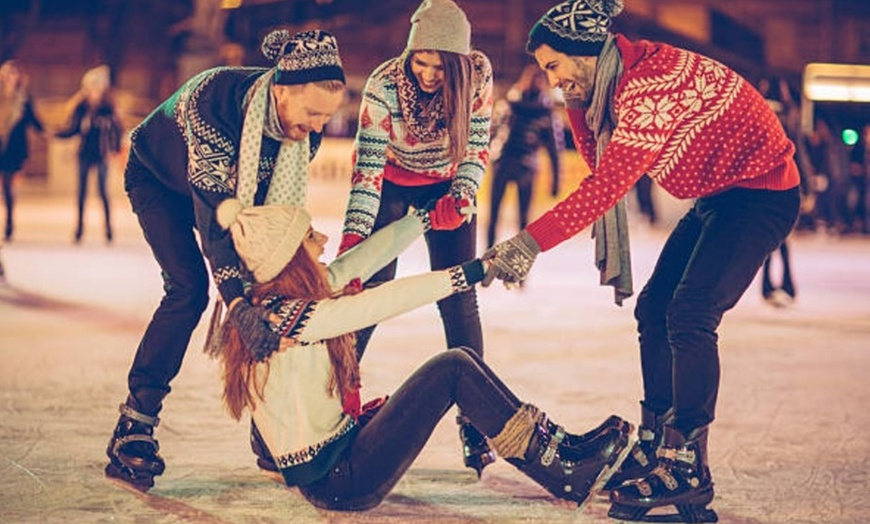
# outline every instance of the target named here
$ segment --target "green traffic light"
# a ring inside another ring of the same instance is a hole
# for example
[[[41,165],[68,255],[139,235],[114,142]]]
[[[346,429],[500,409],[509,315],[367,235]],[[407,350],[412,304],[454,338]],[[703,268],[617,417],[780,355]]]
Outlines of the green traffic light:
[[[842,140],[844,144],[848,146],[852,146],[856,144],[859,138],[858,132],[854,129],[847,128],[842,131]]]

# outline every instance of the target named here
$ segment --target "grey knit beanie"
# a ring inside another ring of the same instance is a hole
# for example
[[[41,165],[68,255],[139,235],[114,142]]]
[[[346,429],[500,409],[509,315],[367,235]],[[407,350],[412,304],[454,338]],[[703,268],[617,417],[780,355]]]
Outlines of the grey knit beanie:
[[[471,54],[471,26],[465,14],[459,6],[451,0],[423,0],[411,18],[411,28],[408,39],[407,50],[412,51],[430,50],[451,52],[463,55]]]
[[[598,56],[609,34],[612,18],[618,15],[623,9],[623,0],[567,0],[550,9],[535,25],[530,32],[527,44],[527,52],[532,53],[543,44],[547,44],[555,50],[573,56]]]

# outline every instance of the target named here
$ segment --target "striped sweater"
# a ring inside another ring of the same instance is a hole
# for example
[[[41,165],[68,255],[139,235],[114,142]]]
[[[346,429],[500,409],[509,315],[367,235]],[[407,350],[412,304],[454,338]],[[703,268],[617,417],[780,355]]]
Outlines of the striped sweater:
[[[799,176],[792,157],[795,149],[775,115],[763,98],[744,78],[716,61],[694,53],[667,45],[645,41],[633,42],[617,34],[617,44],[625,69],[615,94],[615,107],[618,123],[597,167],[573,192],[527,227],[527,231],[545,251],[572,237],[591,224],[619,201],[645,172],[669,193],[683,199],[702,197],[733,187],[784,190],[798,186]],[[592,131],[587,127],[584,109],[570,109],[569,118],[577,148],[589,165],[595,167],[596,145]]]
[[[452,180],[450,192],[457,197],[473,198],[477,192],[488,161],[488,151],[492,105],[492,70],[488,58],[477,50],[470,54],[472,65],[472,110],[467,151],[464,160],[456,164],[449,157],[449,138],[445,135],[442,139],[424,143],[411,132],[406,124],[400,104],[396,75],[406,75],[403,57],[396,57],[382,64],[370,75],[362,95],[358,130],[355,143],[352,185],[343,228],[344,237],[366,238],[371,234],[379,207],[384,171],[388,161],[399,169],[393,171],[408,176],[407,184],[400,179],[391,178],[392,182],[402,185],[417,185],[432,184]],[[349,247],[344,240],[343,247]]]

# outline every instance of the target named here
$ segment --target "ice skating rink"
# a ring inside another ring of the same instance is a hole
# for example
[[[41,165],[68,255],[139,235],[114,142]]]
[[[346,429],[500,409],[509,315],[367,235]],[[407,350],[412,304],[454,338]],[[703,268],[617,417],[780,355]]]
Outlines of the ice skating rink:
[[[195,334],[183,366],[166,401],[157,434],[168,468],[149,495],[134,495],[104,479],[105,448],[126,391],[126,374],[140,337],[162,293],[159,273],[125,200],[115,198],[115,243],[108,247],[102,240],[102,221],[91,198],[84,242],[73,246],[73,196],[43,198],[31,192],[20,197],[15,240],[1,249],[7,280],[0,287],[0,523],[425,523],[587,523],[608,521],[606,500],[594,499],[582,513],[556,501],[502,460],[485,470],[481,482],[463,466],[452,412],[439,426],[422,454],[382,506],[360,515],[325,512],[310,507],[295,490],[279,486],[258,473],[248,446],[248,422],[236,423],[221,409],[218,365],[201,354],[204,321]],[[870,238],[800,236],[790,239],[799,300],[788,308],[776,308],[762,301],[757,280],[720,329],[722,378],[717,417],[711,431],[710,456],[717,495],[713,505],[723,523],[860,524],[870,520]],[[536,404],[570,431],[583,432],[613,412],[637,422],[641,391],[631,298],[623,309],[612,305],[612,290],[600,287],[592,262],[593,243],[583,234],[539,257],[525,289],[511,292],[498,285],[478,291],[488,360],[522,399]],[[388,393],[426,358],[444,349],[440,322],[434,304],[380,325],[363,362],[364,398]],[[311,188],[316,226],[332,236],[326,253],[334,253],[346,194],[327,183]],[[637,226],[631,231],[636,290],[644,283],[667,232]],[[401,274],[427,269],[425,246],[419,240],[400,261]]]

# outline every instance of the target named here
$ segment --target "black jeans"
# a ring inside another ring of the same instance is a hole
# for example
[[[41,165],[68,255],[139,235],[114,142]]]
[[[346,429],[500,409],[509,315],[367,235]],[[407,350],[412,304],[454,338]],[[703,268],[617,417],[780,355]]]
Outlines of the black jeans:
[[[102,201],[105,219],[105,227],[107,235],[111,236],[111,227],[110,206],[106,184],[108,175],[108,166],[105,160],[97,160],[79,159],[78,197],[77,202],[78,219],[76,232],[76,236],[80,237],[83,231],[84,215],[84,209],[87,191],[87,182],[91,168],[97,168],[97,186],[99,195]]]
[[[650,278],[638,297],[635,312],[639,336],[645,405],[658,414],[674,407],[674,426],[686,433],[713,421],[720,377],[717,329],[724,313],[735,305],[748,287],[767,256],[782,243],[793,227],[799,208],[799,189],[776,191],[735,188],[716,195],[699,199],[677,225],[665,244]]]
[[[17,173],[14,171],[0,171],[0,176],[2,176],[2,188],[4,196],[4,201],[6,210],[5,237],[8,240],[12,235],[14,228],[14,219],[13,221],[15,198],[14,200],[13,185],[14,177]]]
[[[475,289],[452,295],[437,302],[445,333],[448,348],[464,346],[474,350],[478,355],[483,356],[483,339]],[[411,206],[420,208],[445,195],[450,187],[450,181],[427,186],[399,186],[384,179],[379,210],[373,228],[373,232],[405,216]],[[476,214],[470,223],[465,223],[455,230],[447,231],[430,230],[425,235],[432,270],[445,269],[473,259],[476,255]],[[372,287],[395,278],[398,258],[394,260],[367,281],[366,287]],[[376,325],[357,332],[357,356],[361,360]]]
[[[478,429],[490,438],[497,435],[522,404],[475,352],[467,348],[456,348],[437,354],[412,374],[368,423],[363,426],[342,456],[325,477],[311,484],[299,487],[303,496],[316,507],[333,510],[354,511],[369,509],[379,504],[388,494],[417,457],[438,423],[451,407],[455,403]]]
[[[208,304],[208,275],[203,256],[194,234],[195,220],[191,198],[171,191],[160,185],[139,161],[131,154],[126,173],[126,189],[144,235],[161,270],[165,293],[142,338],[128,376],[129,401],[134,409],[152,416],[160,411],[163,399],[170,391],[169,383],[178,373],[192,333]]]

